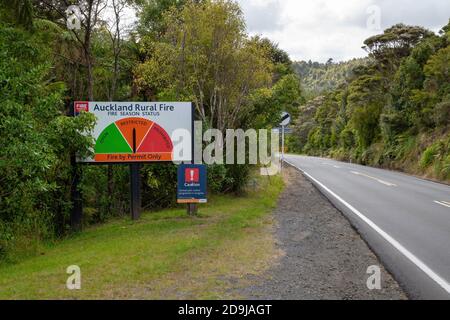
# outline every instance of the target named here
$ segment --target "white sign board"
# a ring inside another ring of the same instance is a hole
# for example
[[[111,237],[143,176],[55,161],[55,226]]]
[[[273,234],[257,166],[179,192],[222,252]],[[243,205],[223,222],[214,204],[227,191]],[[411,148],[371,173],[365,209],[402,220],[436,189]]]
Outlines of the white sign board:
[[[80,112],[89,112],[96,116],[97,121],[92,134],[95,140],[94,155],[92,159],[79,159],[80,162],[99,163],[155,162],[182,161],[192,161],[193,105],[189,102],[74,102],[74,108],[76,116]]]

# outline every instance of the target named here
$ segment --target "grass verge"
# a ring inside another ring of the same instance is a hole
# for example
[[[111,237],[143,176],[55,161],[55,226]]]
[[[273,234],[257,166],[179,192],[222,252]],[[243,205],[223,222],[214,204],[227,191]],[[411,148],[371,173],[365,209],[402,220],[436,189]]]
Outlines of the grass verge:
[[[284,185],[280,177],[258,177],[252,188],[243,197],[223,196],[214,196],[208,205],[202,206],[198,218],[187,217],[184,208],[144,214],[140,222],[117,220],[87,230],[66,240],[44,247],[40,256],[29,258],[15,264],[0,264],[0,299],[228,299],[235,298],[232,288],[239,284],[239,279],[248,274],[259,274],[265,270],[277,255],[271,230],[273,221],[270,214]],[[82,290],[69,291],[66,287],[66,268],[76,264],[81,268]]]

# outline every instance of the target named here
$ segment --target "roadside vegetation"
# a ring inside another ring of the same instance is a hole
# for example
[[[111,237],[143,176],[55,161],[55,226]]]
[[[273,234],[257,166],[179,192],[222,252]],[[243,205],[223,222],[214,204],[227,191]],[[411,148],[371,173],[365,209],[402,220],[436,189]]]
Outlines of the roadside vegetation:
[[[43,243],[65,237],[70,233],[74,168],[73,161],[75,153],[82,156],[88,153],[93,141],[80,133],[92,128],[95,120],[86,115],[70,118],[70,101],[193,101],[196,109],[195,119],[203,121],[203,129],[269,128],[278,123],[280,110],[296,111],[303,100],[299,78],[294,74],[289,56],[274,43],[261,37],[251,37],[246,33],[243,15],[236,2],[225,0],[156,0],[152,1],[130,0],[79,0],[82,19],[79,29],[68,29],[66,10],[71,1],[38,0],[0,1],[0,261],[15,261],[17,256],[32,256],[38,254]],[[84,226],[97,225],[118,217],[127,218],[129,210],[129,170],[127,166],[81,166],[81,188],[84,206]],[[143,187],[143,207],[152,211],[176,207],[176,166],[155,164],[142,166]],[[251,167],[218,164],[208,167],[210,194],[240,195],[249,180]],[[132,7],[137,13],[137,23],[128,26],[121,16]]]
[[[239,280],[246,275],[258,274],[267,269],[278,254],[273,239],[271,214],[284,185],[280,177],[254,177],[242,196],[221,195],[213,196],[209,204],[201,207],[199,217],[187,217],[185,208],[171,209],[144,214],[142,220],[137,222],[117,218],[105,224],[90,227],[82,233],[62,240],[40,245],[38,256],[18,259],[14,264],[0,263],[0,299],[186,299],[221,299],[232,298],[230,288],[239,285]],[[70,291],[66,287],[67,274],[65,268],[77,264],[81,269],[81,290]]]
[[[354,67],[344,81],[338,82],[335,88],[330,87],[315,95],[300,108],[300,113],[295,126],[295,132],[289,143],[291,150],[311,155],[332,157],[337,159],[404,171],[414,174],[450,182],[450,25],[444,26],[438,35],[421,27],[398,24],[386,30],[381,34],[367,39],[363,45],[369,56],[363,63]],[[330,61],[328,68],[332,71],[342,69],[340,65],[333,67]],[[322,82],[320,74],[315,83],[326,83],[325,78]],[[339,75],[335,75],[335,79],[343,79]],[[326,78],[330,78],[329,74],[325,73]]]

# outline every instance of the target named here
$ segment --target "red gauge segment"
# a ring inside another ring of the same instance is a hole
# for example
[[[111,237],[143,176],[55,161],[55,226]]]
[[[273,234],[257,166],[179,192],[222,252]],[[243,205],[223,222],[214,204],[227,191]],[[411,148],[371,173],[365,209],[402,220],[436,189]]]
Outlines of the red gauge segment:
[[[165,130],[157,124],[153,124],[152,128],[150,130],[147,134],[142,143],[138,148],[137,153],[146,153],[161,152],[168,153],[173,152],[173,144],[169,136]]]

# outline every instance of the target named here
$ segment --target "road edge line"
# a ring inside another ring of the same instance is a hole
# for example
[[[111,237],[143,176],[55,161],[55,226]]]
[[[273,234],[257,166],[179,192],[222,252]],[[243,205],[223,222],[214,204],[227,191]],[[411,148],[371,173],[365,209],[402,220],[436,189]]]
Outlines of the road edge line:
[[[434,201],[435,203],[440,205],[443,206],[450,208],[450,204],[447,204],[443,202],[439,201]]]
[[[450,284],[430,268],[423,262],[401,244],[375,224],[375,223],[365,216],[355,208],[348,203],[327,187],[302,169],[296,166],[290,162],[284,159],[285,162],[301,171],[305,175],[329,194],[339,201],[352,212],[381,236],[385,240],[401,253],[409,260],[415,265],[449,294],[450,294]]]

